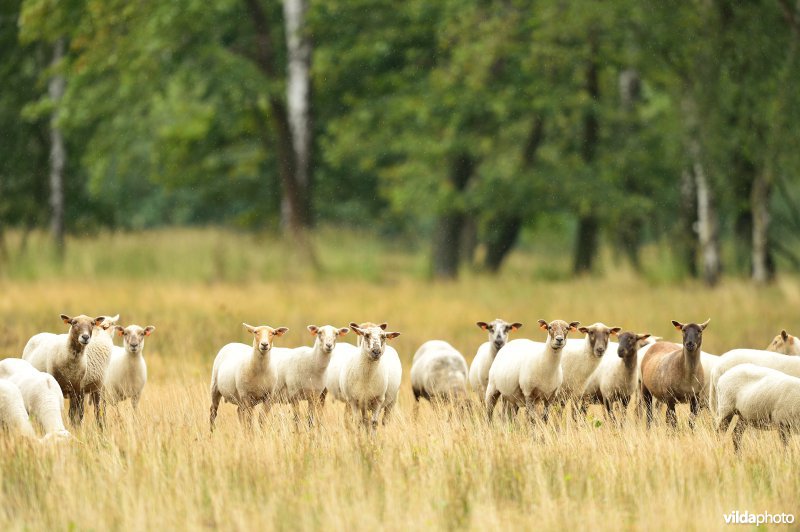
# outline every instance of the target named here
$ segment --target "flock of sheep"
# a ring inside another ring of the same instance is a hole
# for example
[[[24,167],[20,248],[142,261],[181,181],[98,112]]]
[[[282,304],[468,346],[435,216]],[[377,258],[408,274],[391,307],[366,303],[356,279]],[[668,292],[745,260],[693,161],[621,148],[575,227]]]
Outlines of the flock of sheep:
[[[551,405],[572,405],[573,416],[585,414],[588,403],[603,404],[610,419],[616,424],[615,403],[621,404],[624,416],[631,399],[638,398],[650,427],[654,400],[666,405],[666,421],[676,427],[676,403],[689,403],[691,428],[701,407],[710,407],[720,430],[725,431],[735,416],[740,416],[733,432],[734,447],[738,451],[744,427],[777,428],[785,445],[792,430],[800,425],[800,340],[782,330],[765,350],[735,349],[717,357],[701,350],[702,336],[709,323],[672,323],[683,335],[682,345],[598,323],[581,328],[578,322],[538,320],[538,326],[547,334],[544,342],[522,339],[509,340],[509,335],[523,326],[498,319],[477,324],[490,338],[479,347],[470,368],[461,354],[445,340],[426,341],[414,354],[410,374],[416,412],[420,399],[472,408],[476,403],[467,390],[473,389],[489,421],[500,398],[504,414],[513,420],[523,405],[531,422],[536,419],[537,403],[543,403],[542,420],[547,423]],[[210,426],[213,431],[221,399],[237,406],[240,422],[250,427],[256,407],[263,404],[260,414],[262,421],[274,403],[289,403],[299,424],[299,402],[308,402],[308,421],[312,426],[327,397],[345,403],[346,420],[356,416],[371,432],[389,419],[400,389],[402,366],[397,351],[386,343],[401,334],[387,331],[387,325],[368,322],[342,327],[308,325],[314,345],[291,348],[275,347],[274,341],[289,331],[284,327],[243,325],[253,336],[253,344],[231,343],[220,349],[213,363],[210,390]],[[27,342],[22,357],[0,360],[0,423],[8,430],[35,438],[31,417],[41,425],[45,439],[71,437],[62,421],[63,397],[70,398],[69,417],[74,426],[82,422],[85,396],[92,400],[99,425],[104,426],[104,406],[130,398],[135,409],[148,376],[143,356],[144,343],[155,327],[117,326],[118,316],[60,316],[69,329],[66,334],[38,333]],[[356,345],[338,341],[351,330],[358,336]],[[123,347],[113,345],[113,335],[123,336]],[[566,339],[574,330],[585,336],[581,339]]]

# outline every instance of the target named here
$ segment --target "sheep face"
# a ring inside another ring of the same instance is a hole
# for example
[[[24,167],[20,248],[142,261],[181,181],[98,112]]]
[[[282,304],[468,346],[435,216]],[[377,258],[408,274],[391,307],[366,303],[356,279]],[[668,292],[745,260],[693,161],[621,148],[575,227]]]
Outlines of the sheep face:
[[[517,322],[510,324],[500,319],[496,319],[490,323],[482,322],[477,322],[477,326],[488,332],[489,337],[489,341],[498,351],[507,343],[510,332],[515,331],[522,327],[522,324]]]
[[[386,341],[395,338],[401,334],[398,332],[386,332],[379,327],[371,327],[364,329],[358,327],[354,327],[351,323],[351,327],[355,333],[361,337],[361,350],[368,358],[374,361],[378,361],[385,351]]]
[[[582,334],[588,335],[588,338],[592,353],[598,358],[603,356],[606,350],[611,335],[617,335],[621,329],[620,327],[615,327],[609,328],[601,323],[597,323],[587,327],[581,327],[578,329]]]
[[[244,326],[248,331],[254,335],[253,347],[262,354],[267,354],[271,349],[273,339],[286,333],[289,329],[285,327],[281,327],[274,329],[268,326],[260,326],[256,327],[243,323]]]
[[[545,320],[541,319],[538,322],[541,329],[548,331],[548,338],[550,343],[550,347],[554,350],[561,350],[566,344],[567,335],[571,331],[577,330],[579,323],[577,321],[568,323],[561,320],[554,320],[548,324]]]
[[[323,352],[328,355],[332,353],[336,345],[336,342],[339,336],[343,336],[349,332],[349,328],[338,328],[328,325],[320,327],[313,325],[308,325],[309,332],[316,337],[316,342],[319,342]]]
[[[69,334],[72,340],[76,341],[84,347],[90,342],[94,328],[100,326],[106,317],[101,317],[91,318],[84,315],[80,315],[72,318],[62,313],[61,318],[63,322],[70,325]]]
[[[766,350],[793,356],[797,356],[800,355],[800,339],[789,334],[788,334],[786,330],[782,330],[779,335],[775,337]]]
[[[625,359],[632,359],[636,357],[639,349],[645,345],[645,342],[651,335],[647,333],[643,334],[638,334],[631,332],[624,332],[618,335],[618,340],[619,344],[618,351],[618,357]]]
[[[116,325],[115,329],[118,334],[123,337],[123,342],[125,349],[131,353],[141,352],[143,350],[145,337],[149,336],[155,329],[153,325],[143,328],[137,325],[132,325],[125,328]]]
[[[683,334],[683,346],[687,351],[692,352],[699,350],[702,344],[702,334],[710,321],[710,319],[701,324],[697,324],[693,323],[683,324],[672,319],[672,324],[677,330],[681,330]]]

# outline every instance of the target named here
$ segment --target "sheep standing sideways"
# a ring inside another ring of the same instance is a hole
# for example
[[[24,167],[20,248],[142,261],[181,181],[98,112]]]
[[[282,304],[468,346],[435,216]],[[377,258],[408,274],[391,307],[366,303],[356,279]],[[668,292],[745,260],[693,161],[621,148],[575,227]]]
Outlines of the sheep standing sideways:
[[[6,380],[0,379],[0,429],[11,434],[19,434],[26,437],[36,439],[36,434],[30,422],[28,413],[25,407],[24,401],[20,391],[15,384]]]
[[[123,337],[123,347],[113,346],[112,354],[106,368],[103,386],[105,400],[114,405],[130,397],[132,406],[136,410],[147,379],[147,367],[143,355],[145,343],[145,338],[150,336],[155,329],[152,325],[143,328],[137,325],[132,325],[125,327],[117,325],[114,330],[118,334]]]
[[[68,439],[72,436],[66,429],[63,422],[63,394],[54,377],[47,373],[37,370],[26,362],[19,359],[7,359],[0,362],[0,375],[17,386],[22,396],[27,413],[40,425],[44,433],[43,440],[54,439]]]
[[[561,363],[563,378],[561,386],[558,392],[558,398],[562,408],[570,400],[574,402],[573,416],[578,410],[585,411],[581,398],[588,379],[593,373],[601,362],[608,346],[610,337],[619,333],[621,327],[608,327],[601,323],[596,323],[587,327],[581,327],[577,330],[585,335],[585,339],[569,339],[562,350]]]
[[[495,405],[501,395],[515,410],[525,405],[530,420],[534,422],[535,410],[535,403],[541,401],[544,406],[542,420],[547,422],[550,407],[562,382],[561,353],[565,346],[568,333],[577,329],[579,322],[568,323],[557,319],[549,324],[544,320],[539,320],[540,328],[548,332],[545,345],[525,339],[513,340],[501,349],[490,369],[485,399],[487,416],[490,421]]]
[[[309,425],[312,425],[318,412],[322,393],[325,388],[325,374],[337,344],[337,339],[349,332],[349,328],[338,328],[328,325],[320,327],[308,325],[307,329],[315,338],[313,346],[302,346],[297,348],[274,350],[272,355],[275,369],[275,382],[273,394],[275,400],[290,403],[293,409],[295,422],[299,424],[299,401],[307,400],[309,412]]]
[[[274,328],[267,326],[254,327],[245,323],[243,327],[254,336],[252,347],[242,343],[230,343],[221,348],[214,361],[210,389],[211,402],[210,413],[210,427],[213,432],[220,400],[224,398],[228,402],[236,405],[240,422],[247,427],[251,427],[253,408],[260,403],[269,401],[275,380],[274,369],[271,364],[270,355],[274,338],[284,335],[289,329],[285,327]]]
[[[346,358],[341,368],[339,386],[340,392],[356,414],[360,414],[364,427],[371,426],[373,433],[377,426],[379,415],[389,399],[388,392],[390,384],[397,377],[390,374],[395,365],[380,364],[386,348],[386,342],[399,336],[400,332],[386,332],[380,327],[371,327],[364,329],[351,324],[351,329],[362,338],[357,355]]]
[[[747,426],[766,429],[771,428],[778,428],[783,445],[787,445],[791,430],[800,428],[800,378],[786,374],[774,369],[762,367],[747,362],[731,369],[721,376],[716,386],[718,408],[716,417],[718,430],[726,431],[734,415],[740,415],[733,433],[733,441],[736,452],[740,450],[742,434]]]
[[[87,360],[85,349],[91,340],[94,328],[99,326],[104,321],[104,317],[91,318],[82,314],[73,318],[62,314],[61,319],[71,327],[67,334],[39,333],[30,339],[24,349],[22,358],[32,364],[37,370],[49,373],[55,378],[65,397],[70,398],[69,415],[71,423],[76,426],[80,424],[83,414],[83,405],[84,397],[81,385],[87,369]]]
[[[106,370],[112,353],[114,328],[119,319],[119,315],[111,316],[100,316],[104,319],[93,331],[91,340],[85,349],[87,360],[87,366],[86,373],[81,383],[82,393],[90,397],[94,407],[96,423],[102,428],[104,424],[104,410],[103,406],[104,398],[102,392]],[[84,413],[82,409],[79,413],[81,421]]]
[[[617,422],[614,413],[614,404],[618,401],[623,405],[623,414],[637,389],[638,377],[637,352],[651,336],[650,334],[639,334],[631,332],[618,333],[618,343],[615,351],[605,356],[587,381],[583,391],[583,399],[595,403],[601,403],[605,406],[607,414],[612,421]]]
[[[436,403],[444,402],[463,403],[467,396],[467,364],[460,352],[447,342],[439,340],[432,340],[422,344],[414,355],[410,372],[412,391],[415,398],[415,413],[417,409],[420,397]]]
[[[800,339],[791,335],[785,330],[781,330],[781,332],[777,335],[766,349],[768,351],[780,353],[793,356],[800,356]]]
[[[719,380],[726,372],[739,365],[749,363],[777,370],[795,377],[800,377],[800,357],[790,356],[774,352],[752,349],[734,349],[723,354],[711,375],[709,389],[709,397],[712,413],[717,413],[717,399],[718,395],[716,388]]]
[[[699,410],[701,393],[704,387],[704,374],[700,359],[702,335],[710,320],[700,324],[690,323],[685,325],[673,320],[672,325],[683,333],[683,346],[677,349],[671,342],[657,342],[649,347],[641,362],[641,392],[646,411],[648,428],[652,422],[652,402],[654,398],[667,405],[666,420],[673,428],[677,426],[676,403],[690,403],[691,416],[689,421],[690,427],[694,429],[694,420]]]
[[[488,341],[480,345],[469,369],[469,380],[470,386],[477,394],[480,400],[484,400],[490,369],[498,353],[506,344],[510,333],[518,330],[524,325],[520,322],[510,323],[498,318],[491,322],[477,322],[477,326],[488,333],[489,337]]]

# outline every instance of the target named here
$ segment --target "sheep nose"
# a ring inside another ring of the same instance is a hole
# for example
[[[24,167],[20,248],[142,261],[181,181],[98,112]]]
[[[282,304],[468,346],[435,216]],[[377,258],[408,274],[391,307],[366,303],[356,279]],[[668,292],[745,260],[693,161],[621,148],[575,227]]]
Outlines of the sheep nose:
[[[269,348],[269,344],[265,342],[261,342],[260,345],[261,350],[266,350]]]
[[[88,343],[90,339],[90,335],[85,333],[81,335],[80,338],[83,343]]]
[[[327,351],[331,351],[333,348],[333,344],[327,343],[325,344],[325,348]]]
[[[504,343],[504,342],[500,340],[496,340],[494,343],[497,348],[499,348],[503,347]]]
[[[564,342],[563,336],[557,336],[555,337],[556,343],[560,344]]]
[[[377,348],[373,348],[371,351],[372,355],[377,358],[381,353],[380,349]]]
[[[604,354],[606,348],[601,346],[596,348],[596,352],[600,355]]]

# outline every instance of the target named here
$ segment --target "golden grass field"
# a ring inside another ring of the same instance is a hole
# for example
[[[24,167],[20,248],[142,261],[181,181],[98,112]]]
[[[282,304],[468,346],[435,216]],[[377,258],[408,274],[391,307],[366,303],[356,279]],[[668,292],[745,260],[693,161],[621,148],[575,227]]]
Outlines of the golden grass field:
[[[741,280],[728,279],[713,291],[693,282],[651,284],[619,269],[591,278],[546,281],[536,277],[537,261],[518,253],[501,278],[470,274],[453,283],[431,283],[409,273],[420,265],[413,254],[378,248],[378,258],[355,248],[347,259],[323,247],[320,260],[336,273],[314,275],[274,254],[281,250],[248,250],[233,258],[237,248],[257,242],[259,238],[191,232],[112,237],[99,243],[73,242],[62,273],[43,265],[28,277],[17,266],[0,275],[0,356],[18,356],[30,335],[45,330],[62,331],[59,313],[121,314],[121,322],[158,326],[144,349],[150,378],[136,416],[128,403],[109,409],[109,427],[99,433],[91,412],[75,434],[80,441],[51,447],[0,437],[0,530],[213,529],[476,529],[517,527],[549,529],[723,529],[723,515],[733,510],[800,514],[800,436],[784,451],[776,432],[747,431],[741,456],[734,455],[729,439],[717,436],[707,410],[693,433],[686,426],[687,407],[679,408],[679,429],[673,433],[664,426],[662,409],[657,426],[648,432],[632,412],[621,430],[606,423],[599,407],[591,408],[587,419],[576,424],[567,416],[547,427],[500,421],[487,425],[478,411],[468,418],[448,416],[425,405],[414,421],[408,373],[414,350],[427,339],[447,339],[470,360],[485,336],[473,322],[501,317],[526,324],[516,336],[540,339],[544,333],[534,327],[537,318],[595,321],[679,340],[668,320],[701,321],[711,317],[702,348],[716,354],[737,346],[764,347],[780,329],[800,330],[800,278],[787,276],[763,290]],[[274,408],[264,429],[242,431],[233,405],[222,404],[214,435],[208,429],[208,387],[212,361],[218,349],[229,341],[251,342],[240,322],[287,326],[292,330],[275,345],[293,346],[311,342],[305,325],[385,320],[402,334],[394,344],[404,361],[404,381],[396,417],[373,437],[344,426],[342,404],[327,404],[319,427],[296,429],[288,406]],[[134,263],[128,271],[112,257],[122,256]],[[347,270],[356,263],[363,268],[348,279]]]

